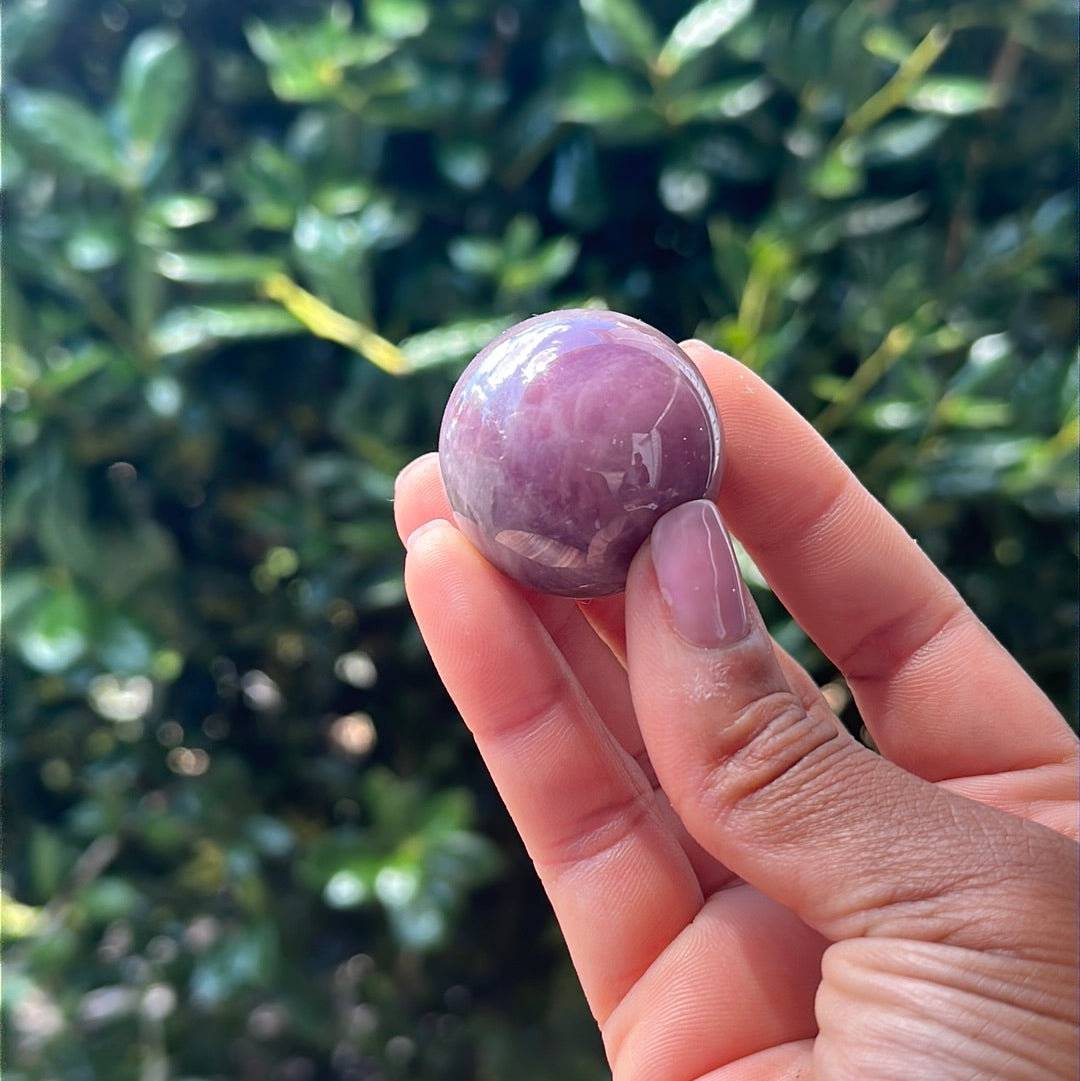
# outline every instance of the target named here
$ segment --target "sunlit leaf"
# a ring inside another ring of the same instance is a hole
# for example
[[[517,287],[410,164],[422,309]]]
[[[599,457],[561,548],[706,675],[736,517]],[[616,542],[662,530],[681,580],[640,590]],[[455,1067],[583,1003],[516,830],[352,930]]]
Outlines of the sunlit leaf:
[[[998,96],[993,84],[979,79],[960,77],[923,78],[913,89],[908,98],[908,103],[912,108],[924,112],[952,116],[972,113],[995,107],[999,104]]]
[[[391,39],[402,39],[414,37],[424,32],[430,20],[430,10],[424,0],[367,0],[364,8],[373,28],[380,34]]]
[[[752,12],[755,0],[699,0],[676,24],[662,48],[657,61],[658,70],[668,76],[677,71],[689,60],[710,48],[730,32]]]
[[[425,368],[458,363],[470,358],[515,321],[511,316],[495,319],[463,320],[410,336],[400,343],[400,348],[412,369],[417,370]]]
[[[21,903],[13,898],[6,892],[0,891],[0,943],[7,943],[35,935],[46,924],[43,909]]]
[[[672,165],[664,168],[659,178],[658,189],[660,200],[667,209],[676,214],[691,216],[701,211],[708,201],[711,191],[710,178],[703,170],[682,165]]]
[[[173,281],[197,284],[254,283],[263,281],[270,275],[284,269],[281,260],[271,257],[234,253],[230,254],[207,254],[171,251],[165,251],[156,258],[157,270],[165,277]]]
[[[151,178],[165,159],[180,128],[186,118],[194,94],[196,74],[194,62],[184,42],[174,30],[154,29],[143,32],[132,42],[124,59],[114,114],[116,126],[121,138],[126,169],[134,182],[143,185]]]
[[[772,85],[766,78],[755,77],[723,83],[688,92],[677,97],[668,108],[668,115],[676,124],[694,120],[717,120],[732,119],[748,114],[768,100],[772,93]]]
[[[502,286],[513,294],[519,293],[560,280],[574,267],[581,245],[574,237],[558,237],[543,245],[532,255],[507,267],[502,276]]]
[[[176,355],[208,348],[222,342],[279,337],[304,333],[304,326],[280,306],[265,304],[242,305],[213,305],[178,308],[167,313],[153,329],[152,342],[157,352],[163,356]]]
[[[580,73],[568,89],[559,109],[560,118],[567,122],[588,125],[613,124],[625,119],[642,109],[648,108],[648,99],[643,96],[635,84],[625,75],[615,70],[603,68],[592,68]]]
[[[351,13],[345,5],[334,5],[324,20],[306,25],[281,27],[258,18],[250,19],[245,26],[246,37],[253,52],[268,66],[271,85],[276,95],[283,101],[310,102],[333,99],[348,70],[368,68],[393,53],[398,45],[387,37],[358,33],[350,29]]]
[[[65,254],[70,265],[77,270],[92,273],[114,266],[121,257],[124,247],[124,238],[112,222],[102,222],[87,222],[72,231],[65,242]]]
[[[442,141],[437,148],[437,164],[443,175],[452,183],[465,190],[474,190],[482,186],[489,176],[492,164],[489,149],[479,143]]]
[[[878,25],[867,30],[863,36],[862,42],[867,51],[875,56],[897,64],[903,64],[914,50],[914,44],[903,34],[894,27],[886,25]]]
[[[17,648],[24,661],[38,671],[48,673],[62,672],[81,658],[87,649],[92,631],[92,616],[90,603],[82,593],[71,587],[63,587],[41,595],[29,616],[20,621],[15,634]]]
[[[145,213],[146,220],[154,224],[174,229],[183,229],[192,227],[213,219],[217,211],[216,204],[208,197],[196,195],[170,194],[153,201],[147,207]]]
[[[862,189],[864,182],[864,175],[860,166],[841,148],[832,152],[812,171],[810,179],[812,189],[818,194],[826,198],[842,198],[853,194]]]
[[[948,425],[963,428],[981,429],[1002,427],[1008,424],[1012,415],[1011,403],[999,400],[971,397],[966,395],[954,394],[945,397],[937,405],[936,413],[939,420]]]

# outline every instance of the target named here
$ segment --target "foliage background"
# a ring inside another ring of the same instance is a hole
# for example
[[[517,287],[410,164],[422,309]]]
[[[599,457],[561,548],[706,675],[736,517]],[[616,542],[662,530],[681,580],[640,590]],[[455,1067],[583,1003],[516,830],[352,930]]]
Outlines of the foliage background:
[[[73,1081],[603,1078],[599,1042],[528,864],[427,659],[404,604],[390,502],[395,471],[434,442],[442,405],[458,371],[475,350],[515,318],[557,306],[599,302],[732,350],[810,417],[961,588],[985,620],[1070,716],[1076,716],[1076,6],[1063,0],[928,2],[578,0],[12,0],[4,8],[3,542],[4,705],[3,998],[5,1077]],[[746,565],[778,636],[826,683],[835,676]],[[860,723],[835,682],[832,697],[854,729]]]

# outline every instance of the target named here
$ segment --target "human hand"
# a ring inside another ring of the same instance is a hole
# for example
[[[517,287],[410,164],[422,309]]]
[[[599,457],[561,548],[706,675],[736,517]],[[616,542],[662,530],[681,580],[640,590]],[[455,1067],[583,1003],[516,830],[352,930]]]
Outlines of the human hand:
[[[405,574],[409,598],[435,664],[475,739],[551,899],[618,1081],[756,1081],[815,1077],[857,1081],[1075,1078],[1077,1070],[1077,741],[1053,706],[985,629],[916,545],[801,418],[758,378],[729,358],[695,342],[685,344],[723,409],[727,463],[718,509],[788,609],[846,678],[880,755],[848,736],[807,674],[772,642],[738,576],[718,514],[704,501],[670,511],[635,558],[625,595],[581,604],[524,590],[494,570],[452,526],[435,454],[417,460],[400,476],[394,509],[408,549]]]

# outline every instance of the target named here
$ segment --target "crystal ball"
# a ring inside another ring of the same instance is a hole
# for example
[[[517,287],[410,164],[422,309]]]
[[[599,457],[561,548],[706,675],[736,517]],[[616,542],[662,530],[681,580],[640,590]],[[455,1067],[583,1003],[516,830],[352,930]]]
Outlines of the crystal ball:
[[[705,382],[689,357],[670,339],[644,322],[615,312],[583,309],[554,311],[532,317],[508,329],[486,346],[464,370],[446,405],[439,438],[439,460],[445,488],[459,529],[493,565],[520,583],[543,592],[579,598],[599,597],[623,590],[631,560],[662,514],[683,502],[716,495],[722,466],[721,424]]]

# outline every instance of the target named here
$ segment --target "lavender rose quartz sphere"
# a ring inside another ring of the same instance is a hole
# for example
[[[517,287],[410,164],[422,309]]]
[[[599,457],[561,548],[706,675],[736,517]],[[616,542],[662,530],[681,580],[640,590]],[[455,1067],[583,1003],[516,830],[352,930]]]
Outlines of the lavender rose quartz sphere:
[[[597,597],[623,590],[632,558],[663,513],[686,501],[715,495],[723,462],[720,422],[705,383],[690,359],[672,340],[638,320],[610,311],[567,310],[538,315],[509,329],[484,348],[464,371],[446,406],[438,445],[444,484],[460,530],[490,562],[517,581],[543,592],[581,598]]]

